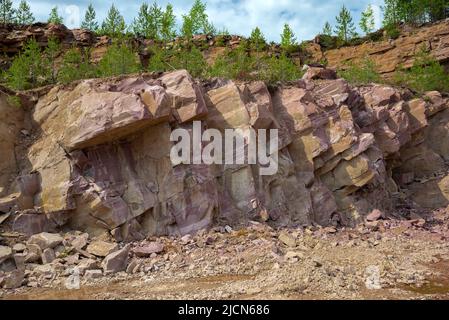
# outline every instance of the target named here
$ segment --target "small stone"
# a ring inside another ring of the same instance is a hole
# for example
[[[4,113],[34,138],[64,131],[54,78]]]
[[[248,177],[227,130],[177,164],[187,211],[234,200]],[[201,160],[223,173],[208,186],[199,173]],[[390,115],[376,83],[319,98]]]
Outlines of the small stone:
[[[188,234],[184,236],[180,239],[182,243],[186,244],[190,242],[192,240],[192,236],[189,234]]]
[[[380,220],[384,216],[383,212],[377,209],[374,209],[366,218],[366,219],[368,222],[372,222]]]
[[[54,268],[51,264],[48,264],[44,265],[39,265],[34,268],[33,272],[34,274],[45,278],[46,279],[51,279],[55,276],[55,272]]]
[[[281,242],[290,247],[295,247],[296,245],[296,239],[292,236],[286,232],[281,232],[278,238]]]
[[[110,243],[105,241],[99,240],[97,240],[89,244],[87,248],[87,252],[96,256],[101,257],[105,257],[114,252],[118,250],[118,245],[115,243]]]
[[[156,254],[160,253],[164,251],[164,245],[158,242],[151,242],[143,246],[137,247],[133,249],[133,253],[138,257],[148,257],[152,255],[150,254]]]
[[[78,265],[78,268],[80,272],[80,274],[85,274],[85,272],[89,270],[94,270],[99,268],[97,261],[92,259],[83,259],[83,261],[82,259]]]
[[[129,245],[128,245],[122,249],[117,251],[110,254],[103,260],[102,265],[105,274],[110,274],[125,271],[128,264],[128,257],[130,249]]]
[[[253,295],[258,294],[262,292],[262,289],[258,287],[254,287],[256,288],[250,288],[246,289],[246,292],[245,293],[249,295]]]
[[[79,255],[78,253],[76,254],[70,255],[64,258],[64,261],[65,259],[67,265],[74,265],[78,263],[79,259]]]
[[[10,258],[11,257],[13,252],[11,248],[6,246],[0,246],[0,263],[1,263],[6,260]]]
[[[208,245],[212,245],[215,241],[216,240],[212,237],[207,237],[205,241],[205,244]]]
[[[25,271],[25,263],[26,255],[23,253],[17,253],[13,255],[15,263],[17,269],[20,270]]]
[[[426,223],[427,222],[423,219],[419,219],[411,221],[412,225],[413,225],[420,228],[424,227],[424,226]]]
[[[102,270],[96,269],[92,270],[86,270],[84,276],[87,280],[98,279],[102,277],[103,275],[103,274]]]
[[[17,253],[19,253],[25,251],[27,247],[26,246],[26,245],[22,243],[18,243],[13,246],[13,251]]]
[[[41,259],[42,251],[40,247],[36,244],[27,244],[26,254],[27,253],[25,260],[26,263],[32,263],[39,262]]]
[[[27,243],[28,244],[34,244],[38,245],[41,249],[42,250],[44,250],[48,248],[54,248],[63,242],[63,239],[61,235],[53,233],[48,233],[45,232],[31,236]]]
[[[224,230],[228,233],[232,233],[233,232],[233,228],[228,225],[227,224],[224,228]]]
[[[18,288],[22,285],[25,275],[23,271],[19,270],[14,270],[14,271],[7,273],[4,279],[3,288],[6,289],[13,289]]]
[[[327,227],[322,230],[326,233],[331,234],[335,234],[337,231],[338,230],[334,227]]]
[[[122,242],[123,240],[123,238],[122,233],[120,228],[116,228],[114,229],[110,232],[112,236],[115,240],[117,242]]]
[[[71,246],[72,246],[77,249],[84,249],[88,243],[89,235],[90,234],[85,233],[75,237],[71,242]]]
[[[1,263],[0,264],[0,272],[10,272],[17,269],[15,262],[13,258],[9,258],[7,259]]]
[[[264,210],[261,210],[259,214],[261,219],[263,222],[267,222],[270,218],[270,216],[267,210],[266,209],[262,209]]]
[[[136,272],[134,272],[138,266],[138,261],[137,259],[133,259],[129,264],[127,267],[126,271],[128,274],[132,274]]]
[[[43,251],[41,257],[43,265],[44,264],[48,264],[54,261],[56,258],[54,250],[50,248],[48,248]]]
[[[316,258],[314,258],[313,261],[314,266],[317,268],[319,268],[323,266],[323,264],[321,260]]]
[[[55,250],[54,251],[57,258],[60,258],[66,255],[67,254],[65,246],[61,245],[59,245],[53,249]]]
[[[285,258],[288,259],[296,258],[301,259],[304,257],[303,253],[299,252],[290,251],[286,253]]]

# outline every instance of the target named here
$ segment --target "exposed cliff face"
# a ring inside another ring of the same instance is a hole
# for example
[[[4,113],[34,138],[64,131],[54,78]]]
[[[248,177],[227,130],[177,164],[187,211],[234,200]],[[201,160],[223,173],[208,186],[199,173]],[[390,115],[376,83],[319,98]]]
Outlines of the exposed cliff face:
[[[12,218],[14,230],[30,234],[53,229],[65,225],[97,235],[109,231],[119,240],[139,239],[147,235],[184,234],[219,223],[234,224],[250,220],[261,220],[274,225],[293,225],[317,223],[323,225],[352,225],[362,220],[373,209],[382,209],[388,214],[411,213],[400,208],[419,210],[449,205],[449,108],[448,100],[435,91],[417,100],[407,91],[379,85],[353,88],[329,70],[310,68],[304,78],[296,83],[269,91],[263,83],[212,82],[202,85],[195,82],[185,70],[168,73],[156,78],[151,75],[107,80],[87,80],[70,87],[57,86],[41,98],[29,112],[10,106],[2,94],[1,111],[11,116],[0,118],[2,158],[0,176],[0,212],[16,212]],[[203,128],[223,129],[230,128],[280,129],[279,170],[275,176],[259,176],[259,165],[172,165],[170,158],[170,133],[175,127],[191,129],[194,120],[202,120]],[[28,123],[30,133],[19,132]]]
[[[313,58],[314,62],[327,61],[330,68],[338,69],[346,67],[348,62],[358,62],[368,57],[374,61],[379,72],[386,77],[390,77],[393,73],[401,68],[410,68],[413,64],[416,55],[423,47],[429,50],[430,52],[441,64],[449,66],[449,19],[441,22],[417,28],[411,28],[405,27],[401,30],[401,34],[396,40],[386,40],[375,42],[367,42],[361,45],[325,51],[316,42],[309,45],[307,50]]]

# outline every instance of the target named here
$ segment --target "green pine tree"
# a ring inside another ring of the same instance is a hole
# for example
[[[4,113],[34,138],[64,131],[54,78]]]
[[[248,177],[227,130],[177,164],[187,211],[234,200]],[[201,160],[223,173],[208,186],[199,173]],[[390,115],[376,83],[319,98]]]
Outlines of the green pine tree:
[[[183,22],[181,30],[182,36],[189,41],[191,41],[190,40],[194,34],[194,24],[192,18],[188,15],[183,15],[182,18],[183,18]]]
[[[12,88],[18,90],[25,90],[36,87],[45,83],[44,82],[46,72],[42,63],[41,52],[40,48],[36,40],[33,38],[26,43],[22,52],[17,55],[13,61],[11,67],[6,71],[5,75],[6,83]]]
[[[148,15],[148,19],[147,28],[148,28],[146,32],[148,38],[153,39],[160,39],[161,29],[162,25],[163,11],[161,7],[155,2],[154,2],[150,8],[149,6]]]
[[[343,6],[339,14],[336,18],[337,24],[336,29],[335,31],[340,40],[345,41],[343,42],[348,43],[351,39],[357,35],[356,31],[350,11],[343,5]]]
[[[448,17],[449,17],[449,0],[425,0],[426,2],[426,9],[428,13],[429,18],[432,22],[444,19]]]
[[[374,12],[371,3],[362,14],[362,16],[360,22],[360,27],[365,34],[368,34],[374,31],[375,25],[374,16]]]
[[[297,41],[294,33],[289,24],[285,24],[284,27],[283,32],[281,35],[281,47],[284,51],[289,52],[296,44],[297,46]]]
[[[123,17],[115,6],[114,3],[110,8],[106,17],[102,24],[101,31],[101,33],[112,37],[118,37],[122,35],[125,31],[126,29],[126,25],[125,21]]]
[[[250,42],[251,48],[257,52],[261,52],[263,49],[266,43],[265,37],[264,36],[259,27],[256,27],[252,32],[249,40]]]
[[[140,69],[140,65],[137,58],[137,54],[133,51],[131,47],[124,42],[115,43],[108,49],[106,53],[103,57],[98,66],[98,74],[102,77],[115,76],[127,74],[136,72]]]
[[[147,3],[143,3],[140,8],[139,11],[138,15],[134,20],[131,26],[131,28],[133,32],[136,36],[143,36],[147,37],[148,26],[148,22],[149,8]]]
[[[135,35],[151,39],[159,40],[161,36],[162,30],[162,22],[164,11],[160,8],[155,1],[150,7],[147,3],[143,3],[140,8],[139,13],[137,18],[135,18],[131,26],[131,29]]]
[[[189,13],[190,18],[192,19],[193,29],[193,33],[196,34],[200,33],[202,29],[207,22],[208,21],[208,17],[206,13],[206,4],[204,3],[200,0],[195,0],[195,1]]]
[[[58,8],[56,5],[55,7],[53,7],[49,16],[48,23],[57,24],[63,24],[63,19],[60,15],[59,17]]]
[[[207,9],[206,3],[199,0],[195,0],[195,1],[187,16],[183,19],[186,26],[181,29],[188,31],[187,34],[190,33],[193,35],[203,33],[203,34],[214,33],[216,32],[215,28],[212,23],[208,20],[208,16],[206,12],[206,7]]]
[[[322,35],[329,36],[329,37],[332,36],[333,30],[332,32],[332,27],[329,22],[326,22],[323,28]]]
[[[5,24],[13,23],[14,21],[15,11],[13,7],[13,4],[11,0],[0,0],[0,23],[5,26],[7,25]]]
[[[301,76],[301,72],[297,65],[290,59],[289,59],[285,53],[282,53],[279,58],[273,55],[267,62],[267,67],[263,71],[261,75],[261,79],[269,83],[273,83],[291,81],[298,80]]]
[[[94,70],[93,66],[89,62],[89,56],[87,52],[83,53],[77,48],[72,48],[65,53],[62,62],[61,66],[58,72],[58,82],[65,83],[69,83],[77,80],[89,78],[94,76]]]
[[[262,59],[261,54],[262,56],[262,51],[266,45],[266,41],[264,36],[259,27],[256,27],[252,32],[249,40],[251,49],[255,51],[255,70],[258,71],[261,69],[261,63]]]
[[[85,14],[84,20],[83,21],[81,25],[81,28],[89,30],[94,32],[98,31],[99,27],[98,23],[96,20],[96,13],[94,8],[92,4],[89,4],[89,5]]]
[[[16,13],[16,22],[20,25],[28,25],[34,23],[35,19],[28,4],[25,0],[22,0],[20,3]]]
[[[193,77],[199,77],[203,76],[206,70],[205,66],[208,66],[204,58],[200,49],[195,46],[182,51],[178,51],[170,63],[173,68],[178,69],[184,69],[188,71]]]
[[[213,23],[209,21],[206,21],[203,26],[203,33],[209,35],[215,35],[217,32],[217,30]]]
[[[56,59],[59,55],[61,51],[61,47],[59,41],[53,37],[48,40],[47,46],[44,51],[44,55],[46,59],[43,60],[45,61],[43,64],[45,68],[45,74],[46,82],[53,84],[57,82],[57,72]]]
[[[173,11],[173,7],[170,3],[166,7],[165,11],[163,13],[161,23],[161,36],[165,43],[173,39],[176,35],[176,18]]]

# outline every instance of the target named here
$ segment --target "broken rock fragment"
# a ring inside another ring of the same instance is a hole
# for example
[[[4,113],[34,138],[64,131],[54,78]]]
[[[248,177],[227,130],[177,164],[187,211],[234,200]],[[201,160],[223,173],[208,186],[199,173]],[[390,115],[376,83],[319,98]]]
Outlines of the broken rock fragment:
[[[128,263],[128,257],[130,250],[130,246],[128,245],[122,249],[110,254],[103,260],[102,265],[103,270],[105,274],[111,274],[123,271],[125,271],[127,267]]]

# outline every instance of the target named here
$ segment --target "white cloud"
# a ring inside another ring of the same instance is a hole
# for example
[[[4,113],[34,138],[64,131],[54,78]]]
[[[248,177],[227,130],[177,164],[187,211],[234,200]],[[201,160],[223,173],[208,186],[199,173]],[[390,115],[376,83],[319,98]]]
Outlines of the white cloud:
[[[225,27],[232,33],[248,36],[253,28],[259,26],[269,41],[279,41],[281,31],[284,23],[289,23],[292,27],[300,40],[311,39],[322,30],[323,25],[328,21],[333,24],[336,16],[343,4],[351,11],[357,28],[361,12],[366,8],[368,4],[372,4],[376,17],[376,26],[380,28],[381,20],[381,7],[383,0],[296,0],[209,0],[207,3],[209,16],[218,29]],[[50,11],[53,6],[58,5],[60,14],[67,20],[71,20],[68,27],[77,27],[73,14],[73,6],[78,6],[82,17],[90,1],[86,0],[73,1],[59,0],[50,1],[38,0],[29,0],[30,5],[38,20],[43,21],[47,20]],[[125,17],[129,24],[137,14],[142,0],[115,1],[109,0],[92,1],[97,13],[98,21],[103,20],[109,7],[114,3]],[[179,22],[182,15],[188,11],[193,1],[172,0]],[[161,0],[156,2],[163,7],[170,1]],[[68,8],[72,10],[70,15],[65,12]],[[147,0],[151,3],[154,0]],[[16,0],[16,5],[20,1]]]

